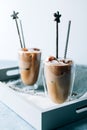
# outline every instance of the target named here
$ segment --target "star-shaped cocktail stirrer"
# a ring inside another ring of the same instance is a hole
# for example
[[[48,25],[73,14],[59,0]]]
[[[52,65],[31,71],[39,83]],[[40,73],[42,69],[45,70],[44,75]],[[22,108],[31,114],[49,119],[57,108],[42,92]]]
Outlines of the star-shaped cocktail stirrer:
[[[60,16],[59,11],[56,12],[58,13],[54,13],[55,21],[58,23],[60,23],[60,19],[61,15]]]
[[[18,12],[13,11],[13,14],[10,16],[14,18],[12,19],[17,19],[19,17],[17,15],[20,13]]]
[[[61,13],[60,15],[58,10],[57,13],[54,13],[54,17],[55,17],[54,21],[56,21],[56,58],[58,58],[58,37],[59,39],[58,32],[58,23],[60,23],[60,21]]]
[[[17,20],[18,18],[18,16],[16,16],[20,13],[13,11],[13,14],[10,16],[14,19],[15,19],[17,30],[20,42],[21,48],[23,48],[22,44],[21,37],[19,29]]]

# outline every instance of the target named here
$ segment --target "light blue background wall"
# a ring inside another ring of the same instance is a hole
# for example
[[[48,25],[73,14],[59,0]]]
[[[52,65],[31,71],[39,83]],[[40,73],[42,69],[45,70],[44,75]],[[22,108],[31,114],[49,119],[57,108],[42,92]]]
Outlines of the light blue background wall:
[[[59,25],[59,55],[61,58],[64,54],[64,50],[66,38],[68,22],[70,20],[72,21],[70,35],[67,57],[70,57],[74,59],[76,63],[87,64],[87,59],[86,55],[87,49],[87,14],[86,16],[87,8],[87,0],[0,0],[0,59],[10,59],[14,60],[18,59],[18,50],[20,49],[20,45],[19,40],[17,33],[15,22],[10,16],[13,12],[13,10],[17,11],[19,12],[19,16],[22,21],[26,45],[28,47],[37,47],[42,49],[42,53],[43,53],[42,59],[44,59],[48,56],[51,55],[55,55],[55,36],[56,38],[55,29],[56,23],[54,22],[54,18],[53,14],[58,10],[62,15],[61,19],[61,23]]]

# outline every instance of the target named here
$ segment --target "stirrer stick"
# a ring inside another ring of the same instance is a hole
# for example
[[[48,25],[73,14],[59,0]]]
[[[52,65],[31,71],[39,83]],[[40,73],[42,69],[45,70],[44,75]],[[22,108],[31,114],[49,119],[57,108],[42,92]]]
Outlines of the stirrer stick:
[[[15,19],[17,30],[18,34],[21,47],[22,49],[23,47],[21,37],[19,29],[17,20],[18,18],[18,16],[16,16],[20,13],[17,12],[17,14],[14,10],[13,12],[14,13],[10,16],[14,18],[12,19]]]
[[[64,55],[64,59],[66,59],[67,52],[68,46],[69,37],[71,24],[71,21],[69,21],[68,25],[68,29],[67,34],[66,43]]]
[[[23,48],[27,47],[25,45],[25,43],[23,31],[21,19],[20,21],[19,19],[21,31],[22,35],[23,43]]]
[[[54,15],[56,23],[56,57],[58,60],[58,54],[59,53],[58,50],[59,52],[58,48],[59,50],[58,46],[59,34],[58,29],[59,31],[58,27],[58,23],[60,23],[60,18],[61,16],[57,10],[57,13],[54,13]]]

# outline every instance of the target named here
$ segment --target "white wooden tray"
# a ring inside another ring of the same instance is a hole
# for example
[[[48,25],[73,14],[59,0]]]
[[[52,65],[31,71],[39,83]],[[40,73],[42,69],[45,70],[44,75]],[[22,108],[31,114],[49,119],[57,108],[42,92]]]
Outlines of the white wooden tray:
[[[87,116],[87,99],[85,98],[78,99],[68,102],[61,104],[62,105],[52,103],[49,98],[48,98],[43,95],[33,95],[25,94],[17,92],[6,86],[2,84],[0,86],[0,100],[15,112],[26,121],[38,130],[50,130],[59,127],[63,125],[79,119],[83,118]]]
[[[71,100],[73,101],[66,102],[62,104],[56,104],[52,102],[51,101],[47,96],[45,96],[43,91],[42,91],[35,95],[27,94],[16,91],[9,87],[6,82],[0,82],[0,101],[1,101],[5,104],[11,109],[15,112],[21,117],[35,128],[35,129],[40,130],[49,130],[54,129],[61,126],[74,121],[78,120],[82,118],[87,117],[87,96],[83,96],[83,97],[76,99]],[[6,69],[4,72],[6,73]],[[10,78],[9,79],[10,81]]]

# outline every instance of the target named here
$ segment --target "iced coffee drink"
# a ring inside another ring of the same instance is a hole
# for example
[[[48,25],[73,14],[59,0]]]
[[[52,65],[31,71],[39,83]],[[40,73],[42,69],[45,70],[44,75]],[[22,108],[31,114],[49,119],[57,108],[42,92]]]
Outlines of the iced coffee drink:
[[[62,103],[66,101],[69,97],[72,91],[73,84],[74,78],[74,64],[72,60],[66,59],[58,59],[58,61],[55,57],[51,56],[53,57],[50,57],[45,61],[44,70],[46,82],[47,90],[49,96],[52,100],[53,102],[58,103]]]
[[[34,48],[28,49],[24,48],[20,50],[19,53],[19,62],[20,74],[22,81],[25,85],[34,85],[36,82],[38,78],[40,65],[41,57],[41,53],[40,49]]]

